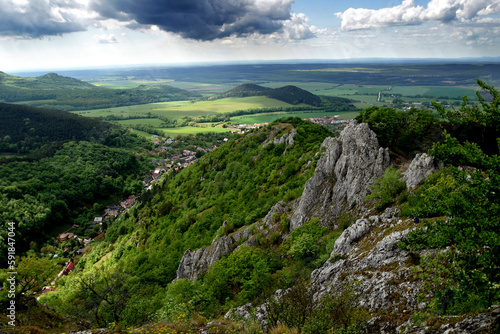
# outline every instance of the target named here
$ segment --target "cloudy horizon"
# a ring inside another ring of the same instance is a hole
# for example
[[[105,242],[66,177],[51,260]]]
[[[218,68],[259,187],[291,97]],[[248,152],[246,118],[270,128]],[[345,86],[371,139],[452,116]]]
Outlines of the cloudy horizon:
[[[152,0],[0,0],[0,71],[48,70],[114,66],[125,66],[131,64],[162,64],[309,59],[403,58],[435,58],[500,57],[500,0],[429,0],[379,1],[358,0],[344,1],[320,0]]]

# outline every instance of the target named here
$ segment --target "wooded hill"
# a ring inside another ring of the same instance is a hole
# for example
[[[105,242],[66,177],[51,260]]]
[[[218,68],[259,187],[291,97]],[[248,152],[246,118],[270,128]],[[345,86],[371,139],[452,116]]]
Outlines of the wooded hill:
[[[117,125],[57,110],[47,110],[12,104],[0,103],[0,153],[8,157],[0,157],[0,219],[2,223],[12,222],[16,224],[16,250],[21,254],[28,250],[30,243],[41,244],[49,240],[53,229],[75,222],[86,223],[94,215],[99,213],[99,203],[117,197],[137,193],[143,189],[140,179],[151,167],[148,162],[133,152],[147,149],[149,144],[146,140]],[[7,229],[0,230],[1,249],[0,262],[4,267],[6,256],[6,244]],[[7,156],[12,153],[23,155]]]
[[[28,153],[34,149],[42,147],[43,145],[72,140],[81,140],[111,143],[112,139],[110,137],[112,130],[118,131],[118,126],[113,124],[72,114],[65,111],[42,109],[13,104],[0,103],[0,153]]]
[[[285,332],[316,333],[362,333],[397,332],[398,326],[405,334],[442,332],[461,323],[468,328],[486,324],[480,332],[497,334],[500,321],[497,305],[500,301],[500,237],[500,159],[498,152],[488,153],[481,148],[492,146],[461,140],[442,130],[431,145],[425,139],[436,130],[454,129],[460,126],[492,133],[500,138],[500,94],[493,88],[479,81],[481,88],[493,97],[491,102],[479,97],[479,106],[464,102],[459,110],[437,109],[439,116],[424,110],[395,111],[389,108],[370,108],[361,113],[358,123],[349,124],[338,138],[325,138],[332,135],[323,128],[296,118],[283,119],[233,139],[179,172],[164,178],[161,184],[141,196],[137,204],[108,228],[104,240],[95,243],[78,262],[75,272],[58,280],[56,291],[39,298],[60,313],[90,320],[98,327],[109,325],[115,329],[138,326],[129,332],[148,331],[179,333],[215,330],[219,332],[252,333],[260,332],[261,319]],[[417,181],[408,183],[407,172],[428,172]],[[399,163],[405,157],[424,150],[428,153]],[[230,309],[239,311],[231,320],[222,318]],[[393,162],[402,169],[387,168]],[[488,317],[495,317],[494,322],[486,323]]]
[[[0,102],[20,102],[27,103],[31,106],[69,110],[79,110],[94,109],[168,101],[187,100],[201,97],[200,94],[165,85],[140,86],[135,88],[125,89],[113,89],[100,87],[72,78],[51,73],[35,78],[28,78],[10,75],[0,72]]]
[[[208,99],[211,100],[229,97],[238,97],[263,96],[285,102],[294,105],[304,104],[314,107],[319,107],[325,109],[325,111],[352,111],[357,110],[350,99],[327,96],[318,96],[296,86],[290,85],[278,88],[269,88],[254,84],[243,84],[223,93],[217,94]]]

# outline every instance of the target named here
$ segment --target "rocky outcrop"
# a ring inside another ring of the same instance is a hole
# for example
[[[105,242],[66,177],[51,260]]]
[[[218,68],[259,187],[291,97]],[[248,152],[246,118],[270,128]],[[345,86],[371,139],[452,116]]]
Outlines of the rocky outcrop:
[[[209,247],[202,247],[195,251],[187,250],[185,251],[178,267],[176,280],[181,279],[185,279],[196,280],[200,274],[206,272],[210,266],[219,260],[224,256],[232,252],[242,240],[248,240],[252,234],[247,226],[231,234],[214,240]]]
[[[382,309],[392,312],[414,310],[420,308],[416,296],[419,290],[419,285],[412,278],[412,272],[407,264],[411,259],[410,255],[398,247],[398,243],[406,237],[411,229],[411,220],[404,221],[395,219],[393,210],[388,209],[384,214],[358,220],[343,232],[336,241],[329,261],[311,274],[311,286],[317,292],[315,297],[319,299],[324,293],[350,282],[356,282],[355,288],[359,293],[359,299],[358,304],[372,311]]]
[[[369,187],[375,179],[381,176],[390,163],[389,150],[379,147],[378,141],[374,132],[370,130],[367,124],[352,122],[343,130],[338,138],[326,138],[321,147],[322,155],[317,164],[314,175],[307,182],[299,204],[292,217],[290,226],[292,230],[302,225],[310,218],[317,217],[324,222],[339,217],[345,210],[355,206],[360,207],[369,191]]]
[[[275,145],[286,143],[287,148],[295,144],[294,139],[294,138],[297,133],[297,131],[294,127],[291,131],[286,133],[279,137],[275,137],[271,140],[266,140],[268,141],[264,142],[263,147],[265,147],[271,143]]]
[[[475,316],[470,316],[460,321],[456,322],[457,317],[444,317],[441,319],[444,323],[437,329],[430,326],[414,327],[411,325],[413,324],[411,320],[397,328],[397,333],[408,334],[457,334],[472,333],[479,334],[500,333],[500,305],[495,305],[489,308],[488,313],[482,313]]]
[[[419,184],[428,176],[433,173],[437,171],[439,167],[435,164],[433,157],[425,153],[421,154],[417,154],[410,164],[407,171],[403,174],[403,179],[405,182],[408,189],[413,189]]]

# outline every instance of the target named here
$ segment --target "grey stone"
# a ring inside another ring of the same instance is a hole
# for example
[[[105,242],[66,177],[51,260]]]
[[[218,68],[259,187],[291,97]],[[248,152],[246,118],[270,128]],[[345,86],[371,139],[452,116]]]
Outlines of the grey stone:
[[[321,221],[336,219],[347,209],[355,206],[361,208],[370,186],[376,178],[381,176],[390,163],[389,150],[379,147],[375,133],[369,129],[368,125],[364,123],[360,124],[352,122],[343,130],[338,138],[327,137],[321,145],[323,152],[317,164],[314,175],[306,183],[300,202],[291,219],[291,230],[303,225],[307,220],[317,216]]]
[[[433,173],[437,171],[439,168],[435,163],[433,158],[425,153],[421,154],[417,154],[410,164],[407,171],[403,174],[403,179],[405,182],[408,189],[413,189],[419,184],[428,176]]]

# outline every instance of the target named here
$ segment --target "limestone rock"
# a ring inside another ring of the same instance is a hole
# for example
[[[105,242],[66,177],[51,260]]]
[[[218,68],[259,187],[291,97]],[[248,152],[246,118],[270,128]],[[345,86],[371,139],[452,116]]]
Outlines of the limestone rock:
[[[331,257],[338,255],[342,256],[347,254],[351,249],[353,244],[363,236],[370,231],[370,224],[368,220],[364,219],[359,219],[352,225],[347,228],[339,237],[335,242],[334,248],[332,252]]]
[[[483,313],[473,316],[468,317],[456,323],[456,317],[445,317],[441,320],[450,320],[450,322],[442,325],[437,330],[430,328],[424,324],[422,327],[412,327],[412,322],[411,320],[397,328],[397,333],[408,334],[414,334],[418,333],[427,334],[470,334],[475,333],[479,334],[486,333],[497,333],[500,328],[500,305],[495,305],[489,308],[488,313]]]
[[[358,305],[373,311],[382,309],[397,313],[399,309],[416,310],[422,307],[416,299],[419,289],[419,283],[411,279],[413,274],[407,263],[410,259],[409,254],[399,248],[398,243],[406,238],[410,231],[397,224],[392,227],[382,228],[380,223],[398,212],[389,209],[380,216],[372,216],[368,219],[359,219],[342,233],[336,241],[330,259],[320,268],[313,271],[311,275],[311,284],[315,291],[315,299],[319,300],[323,294],[350,281],[358,282],[354,285],[359,295]]]
[[[263,147],[265,147],[271,143],[275,145],[286,143],[287,148],[293,145],[294,145],[294,137],[297,133],[297,131],[294,127],[291,131],[284,134],[282,136],[273,138],[273,140],[268,140],[264,142]]]
[[[318,217],[323,221],[338,218],[344,210],[356,205],[359,207],[368,193],[369,187],[375,179],[381,176],[390,163],[389,150],[379,147],[375,133],[369,129],[368,125],[364,123],[360,124],[352,122],[343,130],[338,138],[326,138],[321,146],[323,153],[317,164],[314,175],[307,181],[298,207],[291,219],[291,230],[303,225],[309,218]]]
[[[424,153],[422,154],[417,154],[410,164],[408,170],[404,173],[403,178],[405,182],[408,189],[413,189],[419,184],[428,176],[438,170],[438,167],[435,163],[433,157]]]
[[[205,248],[203,247],[195,251],[187,250],[185,251],[178,267],[176,280],[181,279],[189,279],[195,281],[201,273],[203,273],[207,271],[209,267],[226,255],[232,252],[236,247],[241,239],[245,238],[247,241],[252,234],[247,227],[245,227],[229,235],[214,240],[210,246]]]

